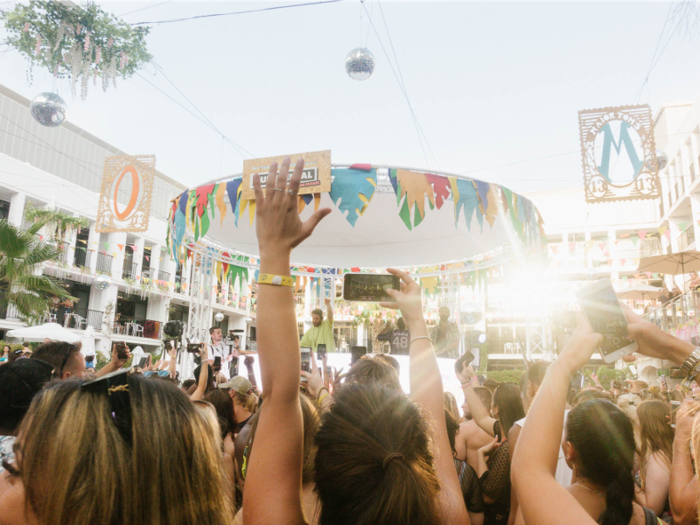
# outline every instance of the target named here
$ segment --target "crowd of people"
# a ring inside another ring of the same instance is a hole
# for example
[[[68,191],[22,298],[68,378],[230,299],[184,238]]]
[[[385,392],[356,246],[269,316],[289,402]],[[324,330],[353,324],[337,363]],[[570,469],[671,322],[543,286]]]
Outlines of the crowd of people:
[[[211,330],[211,344],[200,345],[201,361],[192,380],[179,381],[176,371],[177,347],[170,347],[164,359],[144,367],[125,367],[131,355],[116,344],[109,364],[88,376],[80,346],[48,341],[28,351],[10,352],[0,368],[0,524],[315,524],[328,525],[459,524],[610,525],[697,524],[700,495],[694,450],[700,450],[700,419],[692,393],[599,385],[573,389],[571,380],[598,348],[602,339],[579,314],[576,331],[554,363],[531,363],[519,384],[484,380],[468,366],[456,371],[464,395],[462,400],[444,391],[436,354],[454,355],[453,334],[446,317],[431,334],[424,321],[420,287],[403,271],[388,270],[402,280],[401,291],[389,291],[394,300],[381,306],[400,309],[409,337],[410,395],[401,389],[398,361],[389,355],[367,355],[338,377],[312,358],[310,371],[302,370],[293,291],[287,284],[292,249],[308,237],[330,210],[320,209],[302,223],[296,203],[303,163],[298,161],[288,182],[289,159],[278,170],[273,164],[264,193],[256,177],[254,183],[261,276],[280,276],[258,287],[257,344],[261,378],[254,377],[251,355],[245,355],[246,376],[234,365],[244,353],[224,350],[220,329]],[[700,352],[628,310],[628,336],[637,342],[641,354],[674,362],[691,381],[700,370]],[[314,311],[314,326],[305,337],[307,346],[332,345],[332,309]]]

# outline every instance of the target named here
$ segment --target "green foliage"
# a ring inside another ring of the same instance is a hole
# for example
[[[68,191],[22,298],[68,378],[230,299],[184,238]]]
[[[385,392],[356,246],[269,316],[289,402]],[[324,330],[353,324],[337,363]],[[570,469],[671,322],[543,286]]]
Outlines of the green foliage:
[[[61,300],[75,300],[53,277],[46,275],[35,275],[35,269],[43,263],[56,260],[60,254],[54,246],[39,240],[36,234],[43,225],[40,221],[25,231],[17,228],[3,219],[0,223],[0,308],[4,309],[11,305],[15,306],[20,315],[28,319],[38,319],[48,312],[50,303],[55,296]]]
[[[486,378],[496,381],[500,383],[505,382],[511,382],[515,383],[519,385],[523,374],[525,370],[515,369],[510,370],[492,371],[485,372]]]
[[[478,368],[477,372],[481,374],[486,372],[488,365],[488,345],[485,344],[480,346],[479,350],[480,354],[480,364]]]
[[[89,76],[96,70],[100,75],[109,68],[113,58],[119,63],[122,51],[129,57],[123,69],[117,67],[116,74],[127,79],[153,58],[146,50],[145,36],[150,32],[148,27],[133,27],[111,14],[104,12],[95,2],[87,2],[84,7],[55,0],[33,0],[26,4],[18,3],[15,7],[0,14],[8,35],[7,43],[21,53],[31,64],[43,67],[59,78],[76,78],[82,74],[82,70],[72,71],[70,58],[65,57],[71,53],[81,53],[82,59],[89,63]],[[84,53],[86,37],[89,33],[90,41],[88,51]],[[38,36],[41,36],[40,53],[35,53]],[[101,48],[101,61],[96,63],[97,47]],[[28,23],[28,30],[24,31],[25,23]]]
[[[10,343],[3,340],[0,340],[0,356],[2,355],[2,351],[5,345],[9,345],[11,347],[11,351],[13,351],[24,348],[22,347],[24,346],[20,343]],[[34,349],[32,348],[37,345],[35,344],[30,344],[30,348]]]
[[[631,379],[632,375],[628,368],[622,369],[622,370],[604,366],[599,366],[595,371],[596,374],[602,386],[606,389],[610,389],[612,381],[623,381],[627,379]],[[590,379],[590,375],[594,370],[584,370],[582,372],[585,377],[589,378],[590,383],[594,385],[594,381]]]
[[[96,352],[96,357],[95,370],[98,371],[108,364],[111,360],[107,357],[101,352]]]
[[[37,208],[28,203],[25,210],[25,218],[30,222],[48,225],[53,236],[56,241],[64,240],[67,232],[70,230],[75,230],[88,227],[89,223],[88,219],[84,217],[74,217],[53,209],[47,209]]]

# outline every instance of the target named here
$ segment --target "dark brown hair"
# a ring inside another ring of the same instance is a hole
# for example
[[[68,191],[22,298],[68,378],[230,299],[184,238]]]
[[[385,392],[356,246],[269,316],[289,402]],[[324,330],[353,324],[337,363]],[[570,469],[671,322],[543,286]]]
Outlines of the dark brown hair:
[[[222,441],[230,433],[234,433],[236,426],[236,421],[234,413],[232,400],[229,394],[222,389],[217,388],[210,391],[205,395],[204,400],[212,404],[216,411],[221,431]]]
[[[317,449],[315,475],[316,489],[321,501],[320,525],[392,525],[396,524],[433,525],[440,523],[436,500],[440,487],[433,465],[433,455],[428,425],[419,407],[398,389],[375,383],[365,385],[351,384],[344,386],[334,397],[334,405],[323,415],[321,426],[316,436]]]

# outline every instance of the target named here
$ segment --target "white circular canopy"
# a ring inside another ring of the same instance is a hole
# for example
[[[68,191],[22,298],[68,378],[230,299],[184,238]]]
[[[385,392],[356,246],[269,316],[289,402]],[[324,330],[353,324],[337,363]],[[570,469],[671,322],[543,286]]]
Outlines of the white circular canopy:
[[[329,207],[333,211],[319,225],[312,236],[294,250],[292,264],[297,265],[327,266],[337,268],[372,268],[428,266],[471,259],[495,250],[516,245],[527,247],[540,243],[541,219],[538,211],[530,201],[498,185],[447,174],[436,175],[413,170],[371,169],[350,169],[333,167],[332,190],[317,197],[306,196],[307,203],[300,215],[305,221],[317,207]],[[240,201],[240,195],[230,197],[240,186],[240,176],[229,180],[203,186],[186,192],[174,202],[171,212],[169,237],[171,252],[176,256],[182,239],[188,237],[217,245],[222,249],[253,256],[259,255],[254,222],[251,218],[250,201]],[[373,180],[376,188],[367,184],[368,177]],[[357,197],[364,192],[372,194],[363,198]],[[197,208],[197,200],[207,205]]]

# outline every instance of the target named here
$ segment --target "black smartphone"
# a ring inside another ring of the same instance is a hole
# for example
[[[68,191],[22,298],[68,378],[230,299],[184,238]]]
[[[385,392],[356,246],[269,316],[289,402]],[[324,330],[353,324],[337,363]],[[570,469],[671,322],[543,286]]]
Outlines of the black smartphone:
[[[187,346],[187,352],[190,353],[199,354],[201,349],[201,345],[198,343],[188,343]]]
[[[317,356],[319,360],[321,360],[325,357],[326,357],[327,352],[326,348],[326,344],[318,344],[317,347]]]
[[[140,363],[139,361],[138,367],[142,369],[146,367],[148,363],[148,356],[144,356],[140,358]]]
[[[579,291],[577,295],[581,309],[590,323],[594,332],[604,335],[600,350],[603,361],[607,363],[612,363],[617,360],[636,351],[638,347],[636,342],[627,339],[627,320],[611,282],[609,279],[600,279]]]
[[[120,360],[126,360],[128,356],[127,352],[128,350],[128,346],[123,342],[117,342],[116,344],[115,342],[117,353],[117,355]]]
[[[215,356],[213,365],[213,369],[216,371],[220,371],[221,369],[221,356]]]
[[[456,373],[461,373],[463,369],[471,364],[475,358],[475,357],[471,352],[467,351],[455,361],[455,369]]]
[[[301,348],[301,370],[307,372],[311,372],[311,367],[310,363],[311,361],[311,348]]]
[[[343,297],[345,301],[358,302],[394,302],[393,298],[386,293],[388,289],[400,290],[400,279],[394,275],[388,274],[365,274],[349,273],[344,275]]]
[[[365,355],[367,354],[367,346],[353,346],[351,349],[351,365],[352,365],[359,360]]]

